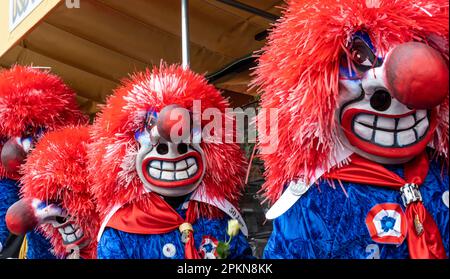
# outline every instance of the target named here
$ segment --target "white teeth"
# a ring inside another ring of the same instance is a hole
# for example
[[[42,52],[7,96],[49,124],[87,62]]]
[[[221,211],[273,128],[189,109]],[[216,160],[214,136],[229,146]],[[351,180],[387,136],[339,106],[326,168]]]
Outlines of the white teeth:
[[[161,161],[155,161],[157,160],[153,161],[152,161],[150,165],[152,168],[161,169]]]
[[[81,229],[78,229],[75,233],[75,234],[78,239],[82,237],[83,235],[83,233]]]
[[[64,229],[62,228],[58,228],[58,230],[60,234],[64,234]]]
[[[426,117],[427,115],[427,110],[417,110],[416,113],[417,120],[419,120]]]
[[[195,159],[191,157],[192,158],[188,158],[187,161],[187,163],[189,167],[195,164],[196,164],[196,163]]]
[[[73,228],[69,225],[64,228],[64,232],[65,234],[69,234],[73,233],[74,229],[73,231]]]
[[[373,131],[374,130],[370,128],[363,125],[359,123],[355,123],[354,125],[354,129],[355,133],[361,137],[362,138],[367,140],[371,140]]]
[[[414,116],[410,115],[411,116],[404,117],[399,119],[399,122],[397,128],[398,130],[402,130],[411,128],[415,123],[415,121]]]
[[[427,117],[427,110],[418,110],[415,116],[411,115],[400,118],[392,118],[380,116],[372,123],[370,123],[371,120],[375,120],[375,116],[370,117],[370,115],[360,115],[356,116],[353,126],[354,132],[362,139],[368,141],[372,141],[376,144],[386,147],[402,147],[413,144],[425,135],[429,126],[429,121]],[[396,125],[396,121],[398,121],[397,128]]]
[[[395,119],[393,118],[382,117],[378,117],[377,122],[376,124],[377,128],[382,129],[394,130],[395,128]]]
[[[417,134],[417,135],[420,139],[426,132],[428,128],[429,124],[429,122],[427,118],[425,118],[416,125],[414,129],[416,130]]]
[[[361,114],[356,117],[355,121],[361,123],[368,125],[373,126],[374,118],[376,116],[372,115],[365,114]]]
[[[198,170],[197,165],[194,165],[190,167],[189,168],[187,171],[189,175],[190,176],[194,175],[197,171]]]
[[[197,162],[196,162],[195,158],[191,157],[186,159],[183,159],[177,162],[158,160],[154,160],[150,162],[150,166],[148,169],[150,176],[156,179],[166,180],[170,181],[186,179],[196,174],[198,170]]]
[[[161,175],[161,171],[153,168],[149,168],[149,172],[150,176],[154,177],[155,178],[159,179]]]
[[[185,170],[187,168],[187,164],[186,160],[183,160],[176,163],[176,170]]]
[[[175,178],[176,180],[187,179],[188,177],[188,173],[185,171],[179,171],[181,172],[176,172],[175,174]]]
[[[174,180],[174,172],[163,171],[161,177],[161,179],[166,180]]]
[[[415,142],[416,141],[416,137],[414,131],[411,129],[408,130],[400,132],[397,133],[397,141],[399,145],[399,146],[403,146],[408,145]]]
[[[61,234],[64,242],[65,242],[69,241],[67,239],[67,235],[63,234]]]
[[[172,162],[168,162],[164,161],[162,165],[162,170],[174,170],[175,168],[175,164]]]
[[[72,234],[70,235],[68,235],[67,238],[67,242],[73,242],[77,240],[76,236]]]
[[[374,139],[376,143],[385,146],[390,146],[394,145],[394,134],[395,133],[378,130],[375,133],[375,137]]]

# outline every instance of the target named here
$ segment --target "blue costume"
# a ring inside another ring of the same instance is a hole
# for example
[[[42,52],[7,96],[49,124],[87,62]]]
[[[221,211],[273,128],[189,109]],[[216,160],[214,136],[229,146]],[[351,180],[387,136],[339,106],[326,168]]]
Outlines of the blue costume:
[[[8,209],[14,203],[19,200],[19,186],[17,181],[5,178],[5,179],[0,180],[0,243],[2,247],[10,233],[7,228],[5,220],[5,216]],[[42,234],[36,231],[31,232],[27,233],[27,259],[53,259],[57,258],[50,252],[51,246],[49,240],[43,237]]]
[[[17,201],[19,200],[18,191],[19,193],[19,188],[16,181],[9,179],[5,178],[0,180],[0,247],[3,247],[8,236],[9,236],[9,232],[6,225],[5,218],[6,213],[9,207]]]
[[[181,234],[178,229],[165,234],[155,234],[149,235],[128,233],[111,228],[106,228],[102,235],[98,245],[98,259],[184,259],[184,243],[181,242]],[[226,242],[229,237],[226,233],[228,218],[213,219],[199,218],[193,225],[195,245],[198,251],[203,251],[207,254],[213,255],[215,251],[215,245],[209,241],[204,240],[209,239]],[[227,259],[249,259],[254,258],[246,238],[240,231],[239,234],[233,238],[230,244],[230,255]],[[178,209],[177,212],[184,218],[186,210],[182,210]]]
[[[265,249],[264,258],[281,259],[302,258],[306,259],[325,258],[366,259],[378,258],[385,259],[398,259],[409,258],[408,248],[405,240],[400,246],[376,243],[371,239],[366,224],[366,217],[371,208],[378,204],[385,203],[393,203],[402,204],[399,192],[391,189],[343,182],[343,186],[348,194],[348,198],[339,188],[333,189],[326,181],[322,181],[318,187],[311,187],[287,212],[273,221],[273,232]],[[449,218],[448,199],[449,185],[448,174],[442,171],[441,165],[435,162],[430,162],[430,168],[425,181],[420,188],[424,205],[435,221],[438,226],[447,255],[449,255]],[[399,166],[384,166],[388,169],[403,177],[403,168]]]
[[[56,256],[51,252],[52,247],[49,240],[42,235],[42,233],[38,232],[35,230],[26,234],[27,242],[27,256],[26,254],[27,259],[56,259]]]

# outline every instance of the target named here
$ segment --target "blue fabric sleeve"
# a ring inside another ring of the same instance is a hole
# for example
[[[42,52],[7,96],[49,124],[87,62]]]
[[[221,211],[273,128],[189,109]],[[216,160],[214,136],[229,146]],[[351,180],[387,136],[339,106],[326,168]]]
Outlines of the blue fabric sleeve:
[[[1,179],[0,182],[0,244],[3,246],[9,234],[9,232],[6,225],[5,218],[6,213],[9,207],[16,202],[19,198],[18,194],[19,188],[16,181],[9,179]]]
[[[27,259],[56,259],[56,256],[51,252],[52,248],[52,247],[49,240],[44,237],[40,232],[36,231],[32,231],[32,232],[27,233],[26,237],[27,237],[28,246],[27,251]]]
[[[106,228],[103,233],[98,244],[97,251],[97,259],[127,259],[131,258],[128,253],[126,247],[126,243],[123,242],[121,236],[121,232],[111,228]],[[128,243],[130,249],[133,243]]]

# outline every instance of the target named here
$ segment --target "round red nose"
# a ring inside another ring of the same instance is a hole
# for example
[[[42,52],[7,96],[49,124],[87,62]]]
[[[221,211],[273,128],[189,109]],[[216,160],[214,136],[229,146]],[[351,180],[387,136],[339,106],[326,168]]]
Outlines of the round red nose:
[[[404,104],[411,108],[420,109],[430,109],[442,103],[445,98],[448,94],[449,86],[449,76],[448,67],[440,53],[425,44],[416,42],[409,42],[397,46],[388,57],[385,66],[387,86],[394,97]]]
[[[32,200],[26,198],[18,201],[11,206],[8,210],[5,217],[6,224],[10,232],[16,235],[21,235],[26,233],[32,230],[37,226],[38,222],[37,218],[35,216],[34,211],[32,207]]]
[[[18,144],[16,138],[11,138],[6,142],[1,150],[1,162],[3,166],[8,172],[15,173],[19,171],[20,167],[24,162],[26,158],[27,154],[21,145]]]
[[[156,125],[160,136],[168,141],[181,140],[186,138],[190,136],[190,132],[191,120],[190,114],[188,110],[177,105],[170,105],[165,107],[160,111]]]

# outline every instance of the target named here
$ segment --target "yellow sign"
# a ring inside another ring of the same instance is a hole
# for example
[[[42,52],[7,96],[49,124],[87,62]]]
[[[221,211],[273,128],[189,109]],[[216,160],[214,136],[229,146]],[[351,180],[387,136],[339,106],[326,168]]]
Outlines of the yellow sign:
[[[0,0],[0,57],[2,56],[28,32],[37,24],[54,8],[63,0]]]
[[[10,32],[26,18],[38,5],[42,3],[43,0],[9,0],[10,4],[9,15],[9,30]]]

